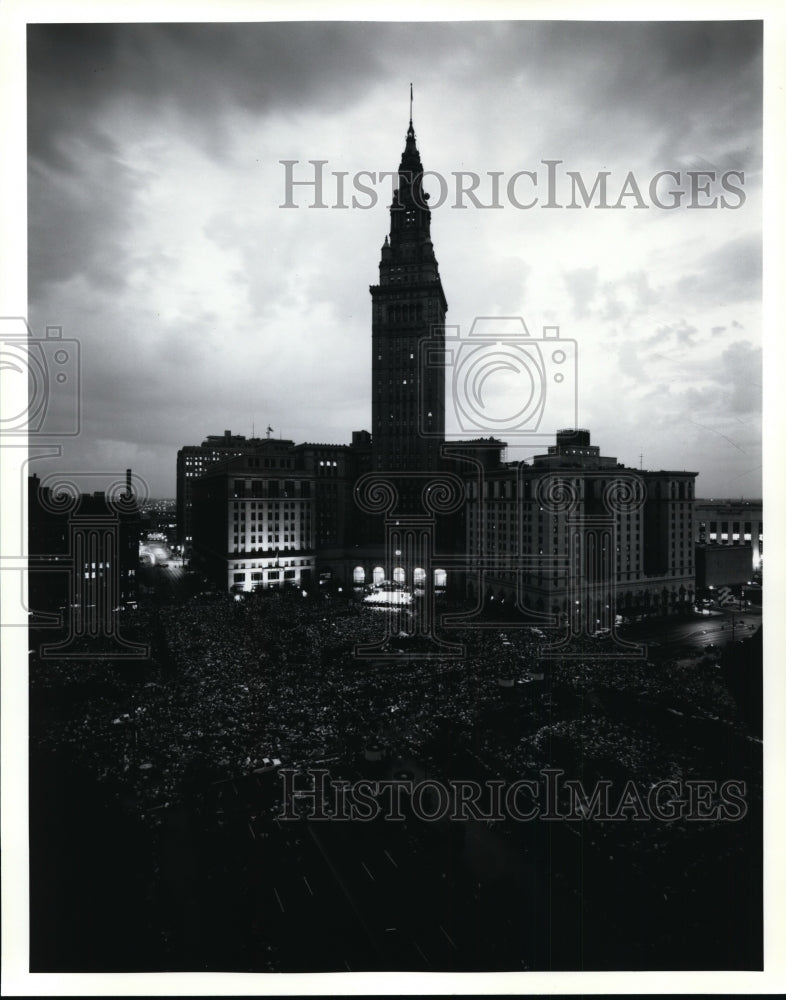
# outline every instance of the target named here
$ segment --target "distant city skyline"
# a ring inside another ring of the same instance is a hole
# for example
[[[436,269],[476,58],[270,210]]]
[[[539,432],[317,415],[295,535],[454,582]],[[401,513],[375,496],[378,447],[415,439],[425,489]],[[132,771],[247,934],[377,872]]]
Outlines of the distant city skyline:
[[[289,440],[347,443],[353,430],[371,429],[371,286],[388,224],[390,181],[372,183],[362,172],[396,171],[408,125],[410,80],[414,83],[414,125],[432,199],[432,237],[448,304],[447,322],[467,331],[476,316],[521,315],[535,338],[549,324],[577,343],[578,422],[601,448],[628,466],[695,470],[698,497],[761,497],[761,26],[753,22],[655,23],[475,22],[434,24],[343,23],[172,25],[30,25],[29,30],[29,321],[36,336],[53,324],[80,342],[82,359],[82,431],[65,442],[61,459],[33,463],[34,471],[135,469],[156,497],[174,497],[176,450],[222,432],[262,436],[269,425]],[[311,208],[315,187],[287,188],[287,180],[314,179],[312,160],[323,161],[323,204],[349,208]],[[542,439],[534,445],[511,441],[510,459],[526,459],[545,449]],[[608,209],[566,207],[573,201],[602,202],[597,177],[606,179]],[[454,175],[477,175],[478,208]],[[684,190],[681,207],[667,208],[672,188]]]

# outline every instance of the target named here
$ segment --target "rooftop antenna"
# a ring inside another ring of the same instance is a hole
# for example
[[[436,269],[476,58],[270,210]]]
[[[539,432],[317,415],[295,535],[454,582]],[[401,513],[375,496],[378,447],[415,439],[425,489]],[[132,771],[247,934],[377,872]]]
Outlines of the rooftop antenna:
[[[644,454],[640,453],[640,471],[643,471],[643,455]]]
[[[410,108],[409,123],[410,127],[412,126],[413,106],[413,86],[410,82]]]
[[[274,429],[270,426],[268,425],[266,432],[266,436],[269,441],[270,437],[270,436]]]

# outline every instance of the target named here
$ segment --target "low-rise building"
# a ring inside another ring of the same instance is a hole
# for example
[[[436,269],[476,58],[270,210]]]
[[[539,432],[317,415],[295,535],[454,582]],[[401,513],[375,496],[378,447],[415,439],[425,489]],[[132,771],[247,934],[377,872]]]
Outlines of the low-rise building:
[[[750,559],[747,579],[763,570],[763,510],[761,500],[728,500],[700,499],[696,501],[694,512],[694,540],[697,545],[744,548],[749,551]]]

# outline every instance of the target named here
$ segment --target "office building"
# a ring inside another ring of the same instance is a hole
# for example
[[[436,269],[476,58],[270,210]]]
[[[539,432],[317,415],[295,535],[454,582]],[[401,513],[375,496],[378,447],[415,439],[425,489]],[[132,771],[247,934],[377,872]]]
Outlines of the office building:
[[[749,547],[751,560],[748,569],[748,578],[763,571],[763,512],[761,500],[716,500],[698,499],[695,506],[694,538],[697,545],[716,546]]]
[[[192,493],[192,484],[211,467],[233,456],[238,456],[252,452],[259,446],[261,439],[253,437],[249,439],[242,435],[233,435],[230,430],[225,430],[223,435],[208,435],[201,445],[184,446],[178,451],[176,477],[176,503],[177,543],[189,551],[193,538],[192,515],[193,500]]]
[[[209,468],[206,473],[192,484],[194,541],[193,560],[216,584],[232,592],[246,592],[258,589],[275,589],[287,586],[311,587],[314,575],[314,477],[299,466],[292,441],[272,439],[260,442],[254,452],[230,458]]]
[[[579,618],[581,632],[610,627],[616,614],[627,616],[673,613],[691,608],[695,595],[695,573],[692,532],[695,472],[647,471],[626,467],[591,444],[589,430],[569,429],[557,432],[555,444],[529,462],[503,462],[504,443],[484,444],[484,474],[468,478],[467,523],[467,594],[471,599],[501,603],[549,616],[553,623]]]
[[[31,613],[30,627],[66,629],[66,639],[41,646],[41,655],[90,656],[90,648],[99,649],[101,656],[126,658],[143,654],[143,648],[125,641],[120,632],[123,611],[135,605],[141,520],[132,484],[131,470],[127,470],[125,491],[74,494],[69,484],[58,485],[56,476],[49,476],[49,485],[35,474],[28,479],[28,607]]]

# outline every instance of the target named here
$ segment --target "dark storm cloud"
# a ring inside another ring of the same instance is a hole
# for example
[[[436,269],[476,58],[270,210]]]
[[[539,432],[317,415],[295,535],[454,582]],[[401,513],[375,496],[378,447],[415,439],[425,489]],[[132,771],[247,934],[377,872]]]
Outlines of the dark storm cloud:
[[[320,109],[333,113],[365,94],[371,81],[390,77],[392,58],[425,70],[442,63],[446,75],[459,78],[483,65],[476,92],[483,94],[483,83],[508,79],[560,86],[570,93],[570,106],[613,116],[622,109],[639,114],[666,100],[684,113],[668,121],[697,125],[692,109],[710,87],[717,95],[718,120],[729,132],[735,110],[760,108],[761,27],[759,22],[699,23],[482,22],[445,24],[302,22],[298,23],[119,25],[35,25],[28,28],[30,152],[56,156],[57,134],[90,116],[91,108],[122,91],[141,101],[173,103],[212,130],[218,113],[230,103],[263,115],[272,110]],[[537,106],[537,90],[529,98]],[[723,73],[734,65],[735,74]]]
[[[117,143],[106,134],[105,116],[144,126],[170,111],[187,119],[193,136],[218,159],[225,155],[230,144],[224,112],[232,106],[251,109],[259,115],[307,106],[334,110],[347,104],[355,79],[370,73],[373,56],[338,24],[304,25],[41,25],[28,28],[28,145],[30,180],[31,282],[65,279],[80,269],[99,278],[114,259],[105,240],[120,239],[128,225],[138,181],[132,169],[119,161]],[[79,178],[79,188],[72,199],[63,196],[70,177]],[[99,162],[104,174],[91,177],[88,172]]]
[[[97,158],[92,150],[85,150],[78,172],[75,165],[66,173],[56,177],[43,161],[30,159],[29,168],[28,262],[31,284],[39,288],[45,282],[63,282],[80,273],[89,276],[90,284],[104,290],[117,292],[123,287],[127,250],[123,243],[134,198],[144,185],[145,177],[111,153]]]
[[[229,107],[240,107],[258,116],[320,112],[333,116],[365,97],[376,80],[389,79],[394,54],[425,66],[443,57],[452,38],[458,60],[462,49],[471,54],[476,46],[471,35],[485,31],[461,25],[345,23],[341,22],[189,24],[31,25],[28,29],[29,155],[42,157],[64,168],[70,165],[58,148],[61,135],[84,132],[98,145],[106,140],[91,125],[96,109],[120,98],[137,104],[141,112],[170,107],[190,119],[206,146],[218,157],[225,155],[228,137],[222,115]],[[347,135],[348,142],[357,143],[359,137]],[[406,84],[402,83],[402,112]]]
[[[724,169],[741,163],[751,170],[750,156],[758,144],[740,140],[754,122],[761,124],[762,22],[739,21],[735,22],[615,22],[546,22],[499,27],[495,33],[480,32],[476,44],[489,50],[488,76],[499,79],[517,71],[529,85],[526,95],[540,114],[552,118],[556,112],[565,143],[602,158],[607,151],[597,147],[597,137],[604,123],[617,122],[628,131],[641,126],[663,169],[672,165],[674,157],[710,144],[724,151]],[[543,87],[554,93],[552,107],[542,106]]]
[[[82,444],[88,456],[92,439],[147,444],[156,454],[156,481],[171,482],[174,446],[264,414],[289,437],[312,439],[329,411],[337,441],[369,420],[367,282],[374,280],[379,246],[388,223],[382,194],[375,213],[280,212],[279,158],[332,156],[330,167],[390,169],[400,151],[410,78],[430,121],[419,137],[426,167],[442,171],[532,168],[544,156],[564,157],[566,170],[611,169],[617,186],[629,169],[646,180],[652,170],[696,163],[751,170],[759,154],[761,28],[748,22],[705,24],[582,22],[368,23],[305,23],[44,25],[29,27],[29,240],[31,308],[41,322],[61,323],[70,335],[85,336],[86,429]],[[596,233],[584,256],[572,254],[564,216],[506,211],[473,223],[448,210],[434,220],[435,245],[455,318],[495,308],[506,313],[548,302],[550,280],[566,289],[576,317],[602,328],[674,326],[673,351],[691,296],[701,305],[753,300],[759,291],[755,239],[738,239],[693,261],[684,254],[692,212],[666,213],[621,236],[635,253],[605,242],[613,220],[582,214],[574,234]],[[675,253],[646,256],[655,228],[675,225]],[[631,364],[641,376],[641,339],[630,338]],[[676,275],[662,266],[676,255],[685,266]],[[702,330],[728,318],[695,317]],[[725,226],[722,240],[746,230]],[[279,346],[270,359],[263,352],[271,341]],[[728,216],[749,224],[746,210]]]
[[[387,72],[387,46],[402,45],[413,59],[426,51],[434,37],[435,27],[353,25],[305,22],[276,24],[134,25],[31,25],[28,29],[28,138],[31,288],[50,280],[63,281],[80,271],[105,284],[122,281],[123,261],[111,245],[121,241],[132,220],[134,197],[145,180],[119,159],[118,143],[108,135],[108,124],[153,129],[169,115],[185,123],[191,140],[199,143],[215,161],[227,158],[238,138],[230,111],[244,108],[259,118],[321,112],[329,119],[366,95],[371,81]]]
[[[56,158],[58,133],[88,127],[93,110],[120,95],[144,105],[173,105],[202,125],[215,151],[221,151],[216,119],[227,105],[238,105],[260,114],[308,105],[335,111],[340,96],[344,101],[356,82],[373,71],[375,58],[356,35],[335,23],[307,24],[113,25],[58,25],[30,26],[28,36],[30,154]]]
[[[28,153],[31,158],[43,160],[55,168],[70,169],[75,165],[61,149],[62,137],[76,131],[91,138],[92,145],[105,147],[108,140],[93,128],[93,109],[114,91],[118,83],[118,50],[122,43],[122,36],[113,25],[67,25],[29,25],[27,37],[28,91]]]

